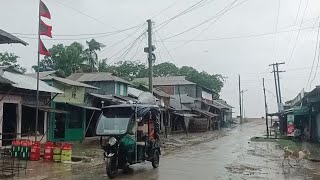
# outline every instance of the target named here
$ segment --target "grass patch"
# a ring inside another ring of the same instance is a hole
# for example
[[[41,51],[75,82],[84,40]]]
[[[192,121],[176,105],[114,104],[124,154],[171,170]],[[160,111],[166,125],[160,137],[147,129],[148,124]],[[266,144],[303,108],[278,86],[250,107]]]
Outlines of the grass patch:
[[[264,137],[254,137],[250,139],[252,140],[250,141],[257,142],[273,142],[277,143],[279,148],[283,149],[285,147],[289,147],[289,149],[294,149],[292,150],[301,149],[301,142],[295,141],[287,138],[285,139],[268,138]]]

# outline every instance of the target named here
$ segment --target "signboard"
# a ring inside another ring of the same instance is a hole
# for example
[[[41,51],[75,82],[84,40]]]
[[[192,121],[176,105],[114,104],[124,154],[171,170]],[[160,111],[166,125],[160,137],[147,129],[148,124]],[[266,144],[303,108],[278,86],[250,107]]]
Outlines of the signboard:
[[[294,136],[294,128],[295,130],[294,123],[294,115],[287,115],[287,136]]]

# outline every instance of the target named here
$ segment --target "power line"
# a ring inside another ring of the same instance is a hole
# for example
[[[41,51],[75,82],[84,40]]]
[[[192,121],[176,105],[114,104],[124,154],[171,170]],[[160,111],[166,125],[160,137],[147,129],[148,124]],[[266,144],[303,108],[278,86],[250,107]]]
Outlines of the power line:
[[[136,51],[132,58],[131,57],[130,61],[134,60],[134,58],[140,53],[144,51],[140,51],[143,49],[140,49],[141,45],[141,43],[142,43],[145,38],[146,40],[146,36],[145,36],[142,38],[141,39],[138,46],[137,47]]]
[[[202,25],[207,23],[208,22],[209,22],[214,19],[217,18],[218,15],[223,12],[225,8],[224,9],[220,11],[220,12],[213,16],[212,16],[204,21],[184,31],[171,36],[167,37],[161,40],[173,39],[172,38],[179,36],[192,30],[196,28],[201,26]],[[239,0],[236,0],[232,2],[231,5],[228,5],[226,8],[234,4],[234,3]]]
[[[194,10],[204,6],[205,5],[210,3],[216,0],[212,0],[208,2],[205,2],[208,0],[201,0],[199,1],[186,9],[178,14],[161,23],[157,26],[155,26],[160,28],[157,29],[159,30],[161,29],[171,22],[175,19],[186,14],[191,12],[194,11]],[[160,27],[158,26],[162,26]]]
[[[124,38],[113,44],[107,48],[106,48],[100,52],[103,54],[105,52],[106,52],[114,47],[115,47],[119,44],[123,42],[131,36],[128,36]],[[135,34],[144,27],[145,24],[142,25],[131,34],[133,36]]]
[[[111,34],[112,35],[120,33],[126,31],[136,28],[141,26],[141,24],[137,25],[124,29],[115,31],[104,32],[94,33],[77,34],[55,34],[56,37],[69,37],[86,36],[100,35],[104,35]],[[15,33],[10,33],[15,35],[30,36],[36,36],[39,34],[29,33],[21,33],[13,32]]]
[[[317,75],[317,71],[319,66],[320,56],[320,45],[318,45],[318,58],[317,65],[315,71],[314,76],[310,83],[310,88],[312,84],[312,83],[315,79]]]
[[[313,71],[314,64],[316,59],[317,51],[319,43],[319,33],[320,27],[319,25],[317,36],[316,46],[315,49],[314,56],[311,69],[309,75],[308,80],[306,86],[307,87],[310,81],[311,75]],[[311,87],[311,82],[310,85]]]
[[[297,13],[296,14],[296,15],[293,27],[295,27],[297,23],[299,14],[300,12],[302,1],[303,0],[300,0]],[[292,32],[290,37],[288,45],[290,45],[292,38],[294,33]]]
[[[110,27],[114,29],[119,31],[120,30],[116,28],[110,25],[109,25],[98,19],[83,12],[72,7],[61,2],[57,0],[53,1],[56,2],[57,2],[57,3],[62,5],[70,9],[71,9],[76,12],[91,19],[96,21],[100,23]],[[124,32],[121,32],[127,35],[131,36],[131,35]]]
[[[159,56],[161,64],[163,62],[164,62],[162,57],[161,54],[157,41],[157,36],[152,36],[154,37],[154,41],[157,48],[158,47],[156,50],[156,52]],[[155,34],[154,32],[153,35]]]
[[[158,13],[149,19],[152,19],[158,16],[173,6],[178,2],[178,0],[176,1],[172,4],[163,10]]]
[[[281,6],[280,0],[278,0],[277,16],[276,21],[276,27],[275,25],[276,31],[275,32],[279,31],[278,30],[279,19],[280,9],[280,4]],[[276,53],[277,55],[276,51],[277,47],[276,49],[277,41],[277,34],[275,34],[274,45],[273,44],[274,56],[275,60],[276,58]]]
[[[118,58],[110,62],[110,64],[114,63],[115,62],[122,57],[127,55],[132,49],[136,42],[143,36],[146,31],[145,30],[142,34],[133,41],[123,48],[114,54],[110,57],[108,58],[111,59],[115,56],[122,52],[124,50],[125,50]]]
[[[69,41],[80,40],[95,39],[99,38],[108,37],[113,35],[118,34],[124,31],[118,31],[120,32],[116,32],[112,34],[108,34],[99,36],[91,36],[80,38],[51,38],[53,39],[49,38],[45,40],[54,41]],[[20,38],[30,39],[37,40],[38,38],[23,36],[16,36]],[[128,38],[130,37],[129,35]],[[142,24],[141,26],[143,26]]]
[[[226,13],[231,10],[246,2],[247,1],[249,0],[245,0],[234,6],[233,5],[239,0],[236,0],[234,1],[229,5],[223,9],[223,10],[216,14],[216,16],[218,16],[214,21],[197,35],[190,40],[175,48],[170,51],[175,50],[182,47],[191,42],[198,37],[204,32],[207,30],[216,22]]]
[[[291,62],[294,52],[296,48],[297,42],[299,38],[300,34],[301,31],[299,30],[295,40],[293,48],[290,56],[288,62],[289,63]],[[299,28],[300,29],[303,23],[306,11],[308,6],[309,0],[307,0],[307,1],[304,11],[301,22]]]
[[[307,27],[299,29],[287,30],[280,31],[276,32],[263,33],[257,34],[253,34],[240,36],[222,37],[213,38],[203,39],[196,39],[192,40],[190,41],[196,42],[216,41],[223,40],[237,39],[246,38],[256,37],[272,35],[281,33],[285,33],[294,31],[314,29],[314,28],[318,28],[319,26],[314,26],[310,27]],[[191,40],[173,40],[167,41],[169,40],[160,39],[164,42],[178,42],[189,41]]]
[[[161,38],[159,33],[157,32],[159,31],[155,31],[159,38],[166,51],[171,58],[174,63],[176,64],[176,62],[168,49],[165,45],[162,39]]]

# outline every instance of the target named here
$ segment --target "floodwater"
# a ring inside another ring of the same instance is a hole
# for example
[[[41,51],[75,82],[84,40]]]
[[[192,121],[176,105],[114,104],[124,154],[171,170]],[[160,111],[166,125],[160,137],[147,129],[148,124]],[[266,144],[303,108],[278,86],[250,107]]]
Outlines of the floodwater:
[[[149,180],[166,180],[170,179],[181,180],[191,180],[195,179],[202,180],[249,179],[275,179],[279,180],[284,179],[320,179],[316,172],[312,167],[316,167],[320,165],[316,163],[312,164],[306,161],[302,161],[303,168],[296,167],[290,168],[289,166],[281,167],[283,150],[279,149],[275,143],[269,142],[250,142],[250,138],[254,136],[261,136],[264,132],[265,127],[263,120],[248,123],[237,127],[228,132],[228,135],[212,141],[189,147],[182,149],[161,157],[159,169],[153,169],[150,163],[137,164],[132,166],[132,172],[128,174],[124,174],[120,171],[116,179]],[[68,165],[58,167],[59,173],[40,175],[45,171],[27,172],[29,179],[57,179],[76,180],[93,179],[97,180],[108,179],[106,174],[104,165],[87,167]],[[20,179],[25,179],[26,177],[21,176]],[[31,173],[35,176],[30,176]]]

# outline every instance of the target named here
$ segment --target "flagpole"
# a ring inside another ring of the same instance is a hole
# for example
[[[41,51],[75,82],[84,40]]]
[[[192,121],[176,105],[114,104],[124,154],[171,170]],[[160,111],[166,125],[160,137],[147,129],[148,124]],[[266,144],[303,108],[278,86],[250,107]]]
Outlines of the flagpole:
[[[39,118],[39,77],[40,61],[40,25],[41,21],[40,12],[41,0],[39,0],[39,4],[38,21],[38,52],[37,69],[37,85],[36,102],[36,113],[35,130],[35,141],[37,141],[38,124]]]

